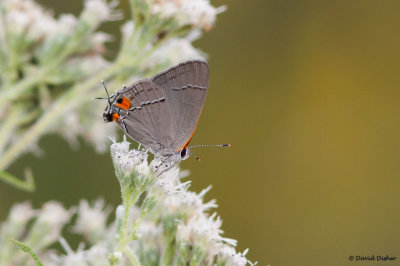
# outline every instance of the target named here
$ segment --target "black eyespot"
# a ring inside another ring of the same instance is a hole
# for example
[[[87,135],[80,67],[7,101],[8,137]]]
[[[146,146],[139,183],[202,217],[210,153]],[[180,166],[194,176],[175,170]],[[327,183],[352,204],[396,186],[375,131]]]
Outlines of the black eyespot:
[[[117,99],[116,102],[120,104],[121,102],[122,104],[123,99],[121,98]]]
[[[180,153],[182,159],[185,158],[185,157],[187,153],[187,148],[186,150],[185,148],[181,150]]]

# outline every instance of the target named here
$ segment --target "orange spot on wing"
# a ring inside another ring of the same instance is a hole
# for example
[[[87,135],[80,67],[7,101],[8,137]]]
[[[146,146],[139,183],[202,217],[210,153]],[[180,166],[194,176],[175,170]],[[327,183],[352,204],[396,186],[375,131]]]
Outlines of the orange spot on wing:
[[[112,117],[112,121],[116,121],[117,120],[120,118],[119,114],[115,113],[113,113]]]
[[[122,109],[127,110],[131,107],[131,103],[125,96],[124,98],[123,96],[122,101],[121,103],[117,103],[116,106]]]

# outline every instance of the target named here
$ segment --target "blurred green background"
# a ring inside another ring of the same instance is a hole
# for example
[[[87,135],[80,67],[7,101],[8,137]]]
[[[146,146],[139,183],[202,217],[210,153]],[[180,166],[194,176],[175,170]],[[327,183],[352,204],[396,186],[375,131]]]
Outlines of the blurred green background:
[[[211,78],[208,96],[193,144],[231,143],[231,149],[204,148],[195,151],[203,160],[199,163],[192,159],[183,162],[182,167],[191,170],[194,190],[199,191],[209,185],[214,185],[206,199],[216,198],[219,204],[218,213],[223,217],[225,236],[237,239],[239,252],[250,247],[248,258],[262,265],[375,265],[383,262],[349,262],[349,256],[387,255],[400,257],[400,165],[399,161],[400,137],[400,73],[400,1],[305,1],[257,0],[247,1],[213,1],[216,6],[228,4],[228,11],[219,17],[216,27],[194,44],[210,55]],[[26,155],[12,166],[10,172],[20,175],[26,166],[31,166],[36,177],[37,191],[33,194],[24,193],[0,182],[0,220],[4,220],[11,205],[17,201],[31,200],[36,208],[49,199],[59,200],[66,206],[76,205],[81,198],[94,199],[102,197],[115,206],[120,202],[119,186],[114,175],[109,155],[98,155],[84,143],[78,151],[71,151],[66,142],[57,136],[49,136],[41,139],[40,146],[47,152],[43,158]],[[41,0],[57,13],[78,13],[82,6],[81,1],[61,1]],[[103,29],[119,36],[119,24],[114,22]],[[400,264],[400,258],[386,265]],[[126,0],[121,6],[127,7]]]

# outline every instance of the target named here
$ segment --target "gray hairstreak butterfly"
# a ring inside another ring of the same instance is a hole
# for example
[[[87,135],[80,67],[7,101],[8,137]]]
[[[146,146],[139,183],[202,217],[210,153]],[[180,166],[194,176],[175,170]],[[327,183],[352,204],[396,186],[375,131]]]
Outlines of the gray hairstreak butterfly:
[[[108,122],[115,121],[129,137],[148,148],[154,155],[166,158],[174,163],[187,159],[189,155],[188,146],[196,129],[206,96],[209,82],[209,70],[208,65],[205,61],[193,60],[178,64],[160,73],[149,79],[140,80],[118,91],[112,97],[107,94],[108,104],[103,114],[104,120]],[[215,146],[229,146],[225,144]]]

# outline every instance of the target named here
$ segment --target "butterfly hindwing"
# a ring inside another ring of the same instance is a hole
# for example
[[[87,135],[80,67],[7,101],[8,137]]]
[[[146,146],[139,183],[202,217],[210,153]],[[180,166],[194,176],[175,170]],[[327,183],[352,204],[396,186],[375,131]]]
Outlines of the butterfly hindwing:
[[[169,105],[175,121],[176,133],[173,137],[173,141],[168,146],[175,151],[183,148],[190,140],[196,128],[207,93],[209,78],[209,69],[206,62],[199,60],[193,60],[182,63],[163,72],[153,77],[151,81],[163,88],[167,96]]]

